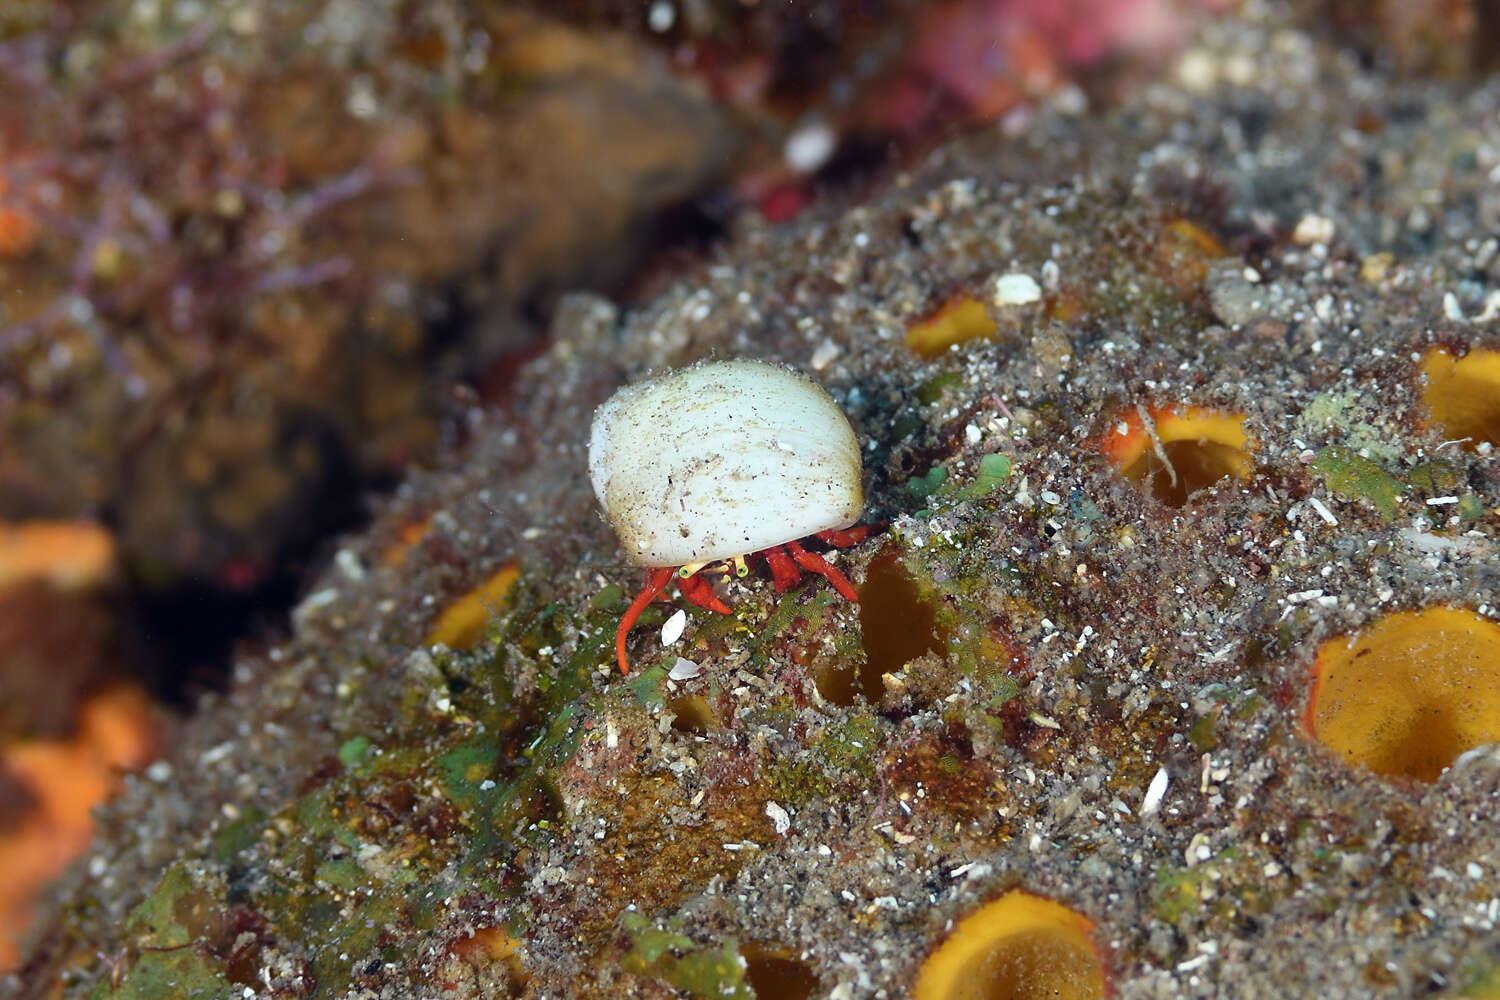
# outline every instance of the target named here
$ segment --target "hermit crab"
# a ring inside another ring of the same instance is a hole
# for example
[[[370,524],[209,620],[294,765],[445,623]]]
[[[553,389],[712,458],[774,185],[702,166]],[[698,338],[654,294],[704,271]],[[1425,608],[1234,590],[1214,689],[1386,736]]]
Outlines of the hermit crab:
[[[836,548],[856,544],[871,531],[857,524],[862,508],[860,449],[848,420],[827,392],[800,372],[756,359],[698,363],[621,389],[596,411],[589,442],[589,471],[595,493],[629,560],[647,570],[646,582],[621,619],[615,642],[621,673],[628,673],[625,639],[642,612],[676,577],[682,597],[695,605],[721,613],[730,612],[707,579],[712,575],[747,576],[750,555],[765,560],[778,593],[795,584],[804,569],[824,576],[847,600],[856,601],[856,591],[841,571],[800,543],[810,536]]]

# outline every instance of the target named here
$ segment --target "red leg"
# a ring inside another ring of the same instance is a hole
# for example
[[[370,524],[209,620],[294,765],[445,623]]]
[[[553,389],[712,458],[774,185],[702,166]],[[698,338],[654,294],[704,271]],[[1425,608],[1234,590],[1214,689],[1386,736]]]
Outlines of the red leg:
[[[774,586],[778,594],[784,592],[796,583],[801,574],[796,565],[782,546],[772,546],[761,553],[765,558],[772,573]]]
[[[877,524],[857,525],[844,529],[831,529],[815,533],[814,537],[834,548],[846,548],[860,543],[873,532],[884,526],[882,522]]]
[[[629,671],[625,648],[627,635],[646,607],[666,588],[675,570],[670,567],[649,569],[646,582],[622,617],[617,632],[616,646],[618,663],[622,674],[628,675]]]
[[[808,571],[816,573],[824,577],[849,601],[857,603],[858,595],[851,583],[838,569],[816,554],[807,551],[796,541],[785,543],[785,548],[798,565]]]
[[[679,580],[679,588],[684,598],[694,605],[722,614],[728,614],[732,611],[715,593],[706,579],[698,572],[686,578]]]

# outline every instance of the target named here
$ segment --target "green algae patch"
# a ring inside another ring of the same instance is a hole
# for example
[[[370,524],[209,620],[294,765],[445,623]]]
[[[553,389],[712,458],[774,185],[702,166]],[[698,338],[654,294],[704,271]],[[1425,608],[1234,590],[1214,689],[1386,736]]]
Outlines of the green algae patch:
[[[1324,479],[1330,490],[1347,496],[1362,498],[1372,505],[1386,522],[1390,522],[1397,516],[1399,499],[1405,492],[1405,485],[1375,462],[1347,448],[1333,446],[1320,451],[1313,460],[1312,466]]]
[[[328,792],[320,789],[303,796],[293,807],[293,820],[299,829],[299,841],[308,845],[325,840],[332,840],[351,850],[359,847],[359,838],[337,817]]]
[[[509,782],[481,790],[469,815],[472,831],[468,850],[460,868],[467,874],[475,873],[487,863],[496,859],[530,826],[545,830],[559,811],[560,798],[554,778],[552,758],[558,747],[557,741],[552,741],[539,759],[523,769]],[[571,728],[572,712],[568,712],[557,721]]]
[[[1406,478],[1419,498],[1425,500],[1444,498],[1448,500],[1435,505],[1424,503],[1423,512],[1434,529],[1443,526],[1450,516],[1455,514],[1463,521],[1476,521],[1483,517],[1484,507],[1482,499],[1467,488],[1467,477],[1464,467],[1455,462],[1439,458],[1427,461],[1411,469]]]
[[[315,872],[315,877],[318,883],[341,891],[348,892],[369,887],[371,882],[358,864],[349,858],[330,859],[319,864]]]
[[[852,774],[866,780],[872,780],[876,772],[876,757],[879,751],[882,725],[875,715],[867,711],[848,716],[838,723],[829,726],[815,745],[815,749],[822,757],[828,768],[838,774]]]
[[[337,755],[342,764],[347,768],[354,768],[364,761],[374,747],[373,743],[365,736],[357,736],[347,740],[338,748]]]
[[[997,453],[991,453],[983,456],[979,462],[976,476],[973,482],[963,490],[963,494],[970,498],[977,498],[991,492],[1009,479],[1014,464],[1008,455]]]
[[[922,405],[931,405],[940,401],[947,390],[961,387],[963,379],[959,372],[948,372],[932,377],[915,388],[914,392],[915,396]]]
[[[1188,740],[1193,749],[1201,753],[1210,751],[1218,745],[1219,739],[1217,729],[1222,706],[1217,704],[1205,712],[1196,716],[1188,732]]]
[[[625,598],[623,589],[619,584],[610,583],[603,587],[590,601],[590,609],[596,611],[611,611],[621,605]]]
[[[1413,467],[1405,477],[1413,489],[1427,496],[1438,496],[1452,494],[1464,489],[1466,484],[1465,471],[1461,465],[1442,459],[1433,459]]]
[[[944,464],[931,466],[924,474],[910,478],[903,486],[911,499],[918,503],[936,500],[958,501],[979,499],[991,493],[1009,479],[1014,466],[1010,456],[998,453],[990,453],[980,457],[973,479],[962,485]]]
[[[432,763],[445,795],[460,811],[469,836],[460,869],[469,877],[477,877],[529,831],[547,831],[560,811],[555,775],[576,750],[580,733],[577,721],[595,711],[599,705],[579,702],[587,679],[599,664],[612,662],[614,630],[618,615],[609,609],[617,599],[601,592],[592,604],[572,654],[564,664],[553,659],[553,650],[564,643],[560,626],[566,619],[566,607],[553,601],[539,607],[528,590],[516,596],[509,615],[502,619],[494,654],[462,699],[463,708],[483,722],[484,729],[448,746]],[[517,659],[537,671],[537,696],[518,703],[509,679],[520,665],[506,662]],[[662,667],[641,671],[630,680],[658,702]]]
[[[1403,452],[1397,436],[1374,421],[1376,409],[1370,396],[1357,389],[1342,389],[1322,393],[1310,400],[1298,416],[1295,424],[1297,435],[1306,440],[1334,438],[1345,441],[1353,452],[1364,451],[1380,462],[1394,463],[1400,460]]]
[[[257,842],[266,825],[267,817],[263,810],[252,804],[243,809],[239,816],[216,831],[212,839],[214,859],[221,865],[229,865],[241,854]]]
[[[1255,845],[1231,845],[1206,859],[1185,867],[1165,866],[1159,870],[1152,898],[1152,909],[1156,916],[1165,922],[1176,925],[1182,918],[1201,926],[1213,923],[1233,923],[1247,916],[1267,913],[1277,894],[1276,887],[1267,884],[1266,866],[1272,859]]]
[[[493,776],[499,760],[499,747],[493,738],[480,735],[468,740],[438,757],[435,762],[435,768],[439,776],[444,793],[449,800],[464,810],[475,810],[486,792],[485,783],[494,786]]]
[[[769,798],[781,804],[799,808],[815,800],[830,797],[841,783],[850,782],[867,787],[875,781],[882,737],[882,723],[870,712],[855,712],[841,719],[831,721],[813,741],[807,753],[798,755],[778,755],[762,766],[760,780]]]
[[[1213,684],[1204,690],[1203,697],[1210,701],[1195,714],[1187,734],[1190,745],[1199,753],[1211,751],[1219,746],[1222,736],[1221,730],[1227,729],[1229,723],[1237,721],[1243,722],[1253,717],[1265,701],[1255,689],[1246,690],[1222,684]]]
[[[1212,875],[1207,869],[1187,868],[1162,869],[1159,873],[1152,899],[1154,914],[1164,922],[1174,925],[1184,916],[1195,913],[1202,907],[1201,889],[1203,885],[1212,881]]]
[[[981,677],[978,689],[980,696],[984,698],[983,705],[986,713],[992,716],[997,715],[1008,704],[1022,695],[1022,685],[1014,676],[1004,673],[988,672]]]
[[[1487,964],[1479,960],[1470,960],[1460,969],[1459,978],[1463,984],[1456,995],[1467,1000],[1494,1000],[1500,996],[1500,964],[1491,963]]]
[[[657,927],[640,913],[626,913],[621,920],[622,927],[632,940],[632,948],[621,961],[621,967],[632,974],[655,978],[675,988],[709,1000],[755,1000],[755,994],[745,978],[746,965],[735,942],[727,941],[718,945],[699,945],[686,935]]]
[[[170,951],[143,951],[129,973],[121,978],[116,989],[107,982],[101,982],[92,993],[94,1000],[158,1000],[169,997],[179,1000],[219,1000],[236,992],[234,985],[224,976],[221,963],[209,959],[190,946],[185,945]]]
[[[914,500],[921,502],[926,500],[935,495],[944,487],[949,475],[947,468],[942,465],[934,465],[923,476],[916,476],[906,481],[905,488]]]
[[[776,760],[765,767],[761,776],[761,781],[772,800],[784,805],[800,808],[815,800],[827,798],[834,791],[835,783],[817,762],[806,758],[789,757]]]
[[[634,672],[624,681],[624,687],[631,695],[637,705],[646,708],[666,703],[662,691],[662,686],[667,677],[668,669],[663,663],[656,663]]]
[[[790,591],[781,597],[759,633],[759,637],[751,656],[751,664],[760,668],[769,662],[772,641],[791,627],[799,617],[808,622],[804,634],[816,633],[821,627],[826,619],[829,608],[840,596],[829,587],[815,588],[804,604],[801,599],[810,585],[805,584]]]
[[[236,989],[225,975],[224,963],[206,954],[203,939],[217,929],[220,892],[213,887],[200,885],[185,865],[177,864],[168,869],[154,891],[133,910],[126,922],[125,937],[135,961],[115,985],[109,980],[100,981],[91,995],[96,1000],[156,1000],[170,996],[184,1000],[218,1000]]]
[[[435,844],[429,835],[447,805],[414,813],[399,806],[407,788],[402,782],[358,782],[346,779],[320,788],[299,800],[292,814],[299,828],[285,842],[285,852],[279,859],[287,874],[273,877],[267,893],[276,896],[277,935],[289,940],[326,942],[309,955],[311,979],[319,983],[346,983],[357,964],[370,960],[391,928],[422,929],[424,912],[453,893],[451,887],[427,874],[433,869]]]

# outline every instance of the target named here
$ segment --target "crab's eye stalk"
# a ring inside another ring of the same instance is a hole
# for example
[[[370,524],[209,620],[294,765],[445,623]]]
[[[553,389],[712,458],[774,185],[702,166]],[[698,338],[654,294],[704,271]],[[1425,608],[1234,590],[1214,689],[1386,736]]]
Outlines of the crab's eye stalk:
[[[620,621],[616,644],[619,667],[627,672],[625,637],[637,617],[666,586],[675,568],[683,598],[708,610],[728,611],[699,573],[711,563],[742,578],[748,573],[745,555],[760,552],[769,561],[779,591],[794,582],[801,568],[822,574],[851,600],[855,592],[845,577],[828,562],[796,545],[798,539],[817,534],[830,544],[852,544],[865,534],[839,531],[857,522],[862,509],[860,449],[850,424],[828,393],[803,375],[771,363],[741,360],[694,365],[623,389],[597,410],[590,435],[589,470],[594,489],[628,559],[649,570],[646,585]]]
[[[589,470],[595,492],[627,558],[642,567],[679,567],[724,560],[857,522],[862,509],[860,449],[850,424],[828,393],[805,376],[778,365],[758,361],[740,360],[694,365],[622,389],[597,410],[590,435]]]

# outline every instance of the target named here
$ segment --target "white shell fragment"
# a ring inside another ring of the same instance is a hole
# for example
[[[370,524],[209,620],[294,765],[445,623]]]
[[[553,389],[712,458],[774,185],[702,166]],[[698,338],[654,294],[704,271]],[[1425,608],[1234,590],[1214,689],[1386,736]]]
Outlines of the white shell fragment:
[[[1161,806],[1169,784],[1169,774],[1166,768],[1162,766],[1154,775],[1143,797],[1140,812],[1142,816],[1148,816],[1157,812]]]
[[[825,390],[803,375],[778,365],[751,360],[699,363],[621,389],[597,410],[590,435],[589,470],[595,492],[630,561],[644,567],[680,566],[730,558],[857,522],[862,510],[860,447],[846,418]]]
[[[703,671],[702,666],[695,662],[678,656],[668,675],[668,679],[675,681],[681,681],[691,679],[700,675]]]
[[[685,629],[686,621],[686,612],[679,608],[663,625],[661,631],[661,641],[663,646],[669,646],[677,642],[681,637]]]

